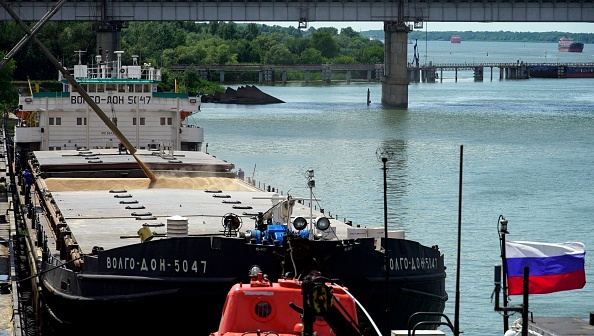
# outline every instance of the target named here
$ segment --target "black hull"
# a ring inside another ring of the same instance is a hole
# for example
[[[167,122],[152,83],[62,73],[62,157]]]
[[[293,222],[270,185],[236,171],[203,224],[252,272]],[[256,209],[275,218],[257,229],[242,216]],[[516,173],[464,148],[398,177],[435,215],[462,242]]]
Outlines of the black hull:
[[[191,330],[194,335],[207,334],[217,330],[226,295],[233,284],[240,282],[249,283],[248,269],[256,263],[274,281],[285,272],[297,269],[306,272],[316,269],[326,277],[339,279],[365,308],[380,329],[385,327],[386,312],[384,299],[388,293],[390,300],[390,329],[407,329],[408,316],[419,311],[443,312],[447,298],[443,260],[438,250],[423,246],[413,241],[390,239],[390,259],[391,267],[388,290],[385,285],[384,254],[375,249],[373,238],[362,239],[358,243],[342,244],[335,241],[295,242],[292,256],[285,256],[283,247],[248,244],[243,239],[231,238],[191,237],[165,239],[101,252],[96,256],[85,256],[85,271],[78,273],[61,267],[47,272],[42,277],[43,296],[47,307],[47,335],[95,332],[105,332],[111,334],[181,334]],[[56,266],[47,263],[43,267],[48,270]],[[290,260],[296,265],[283,268]]]

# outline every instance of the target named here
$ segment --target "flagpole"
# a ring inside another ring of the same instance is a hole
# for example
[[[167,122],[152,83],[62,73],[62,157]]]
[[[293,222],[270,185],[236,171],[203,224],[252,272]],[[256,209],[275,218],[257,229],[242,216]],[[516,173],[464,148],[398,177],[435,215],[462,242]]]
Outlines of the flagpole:
[[[501,251],[502,265],[503,275],[502,280],[503,304],[503,308],[507,307],[508,302],[507,287],[507,270],[506,253],[506,249],[505,238],[508,233],[507,226],[508,222],[501,214],[498,221],[501,244]],[[508,312],[504,308],[503,312],[503,320],[504,334],[509,328],[509,316]]]

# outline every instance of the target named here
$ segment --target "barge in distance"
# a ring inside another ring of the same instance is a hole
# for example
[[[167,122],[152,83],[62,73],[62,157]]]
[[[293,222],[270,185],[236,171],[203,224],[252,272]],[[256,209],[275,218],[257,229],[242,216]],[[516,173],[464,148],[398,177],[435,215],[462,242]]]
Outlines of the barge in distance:
[[[386,283],[385,252],[387,246],[390,267],[387,278],[390,288],[389,329],[406,329],[409,316],[416,312],[443,312],[446,302],[444,257],[436,246],[430,247],[405,239],[402,231],[389,232],[387,242],[383,229],[351,226],[313,210],[304,199],[258,188],[233,174],[234,165],[200,151],[202,144],[203,129],[184,125],[184,117],[199,110],[199,100],[176,93],[158,93],[159,72],[149,65],[124,68],[121,64],[120,52],[114,64],[97,58],[98,69],[79,65],[74,70],[75,75],[103,109],[111,113],[121,131],[138,149],[133,156],[116,143],[106,127],[101,126],[87,105],[78,101],[78,94],[65,84],[63,92],[21,96],[19,113],[22,119],[15,131],[14,166],[33,173],[31,186],[18,174],[23,201],[28,211],[30,238],[33,242],[41,289],[39,301],[44,307],[43,332],[47,335],[78,333],[141,334],[177,334],[190,330],[197,334],[208,334],[216,329],[229,287],[239,282],[249,283],[248,269],[256,264],[265,269],[270,280],[275,282],[289,272],[300,278],[315,270],[329,278],[338,278],[362,304],[375,322],[382,328],[386,326],[385,287]],[[157,175],[156,180],[146,178],[136,158]]]

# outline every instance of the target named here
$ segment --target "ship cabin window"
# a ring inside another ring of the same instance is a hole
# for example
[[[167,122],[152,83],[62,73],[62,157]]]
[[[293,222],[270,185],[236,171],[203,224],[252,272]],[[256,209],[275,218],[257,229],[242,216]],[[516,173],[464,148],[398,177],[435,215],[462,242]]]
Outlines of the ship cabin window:
[[[87,118],[85,117],[77,117],[77,125],[87,125]]]
[[[124,84],[118,84],[118,92],[126,92],[126,85]]]
[[[160,120],[160,125],[172,125],[172,119],[170,116],[169,118],[161,117]]]
[[[134,92],[134,85],[132,84],[127,84],[127,92]]]
[[[145,119],[146,118],[143,117],[139,118],[140,125],[145,125]],[[133,125],[137,125],[137,118],[134,117],[133,120]]]
[[[142,92],[142,86],[141,84],[137,84],[136,83],[134,92],[138,92],[138,93]]]
[[[88,84],[88,87],[87,92],[93,93],[96,92],[96,84]]]
[[[61,125],[61,117],[50,117],[48,121],[48,124],[51,125]]]
[[[117,84],[112,83],[108,83],[107,85],[106,83],[106,91],[116,91],[117,87]]]
[[[152,92],[152,89],[150,84],[144,84],[144,87],[143,92]]]
[[[97,91],[95,92],[104,92],[105,90],[104,84],[97,84]]]
[[[111,120],[116,127],[117,125],[117,118],[112,118]]]

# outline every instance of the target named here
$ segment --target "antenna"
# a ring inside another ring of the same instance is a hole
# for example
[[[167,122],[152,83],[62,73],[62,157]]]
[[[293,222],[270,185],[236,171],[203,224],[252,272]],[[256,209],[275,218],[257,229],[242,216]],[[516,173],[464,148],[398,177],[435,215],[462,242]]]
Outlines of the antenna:
[[[78,54],[78,64],[81,65],[82,63],[82,54],[86,53],[86,49],[85,51],[79,50],[75,51],[76,54]]]

